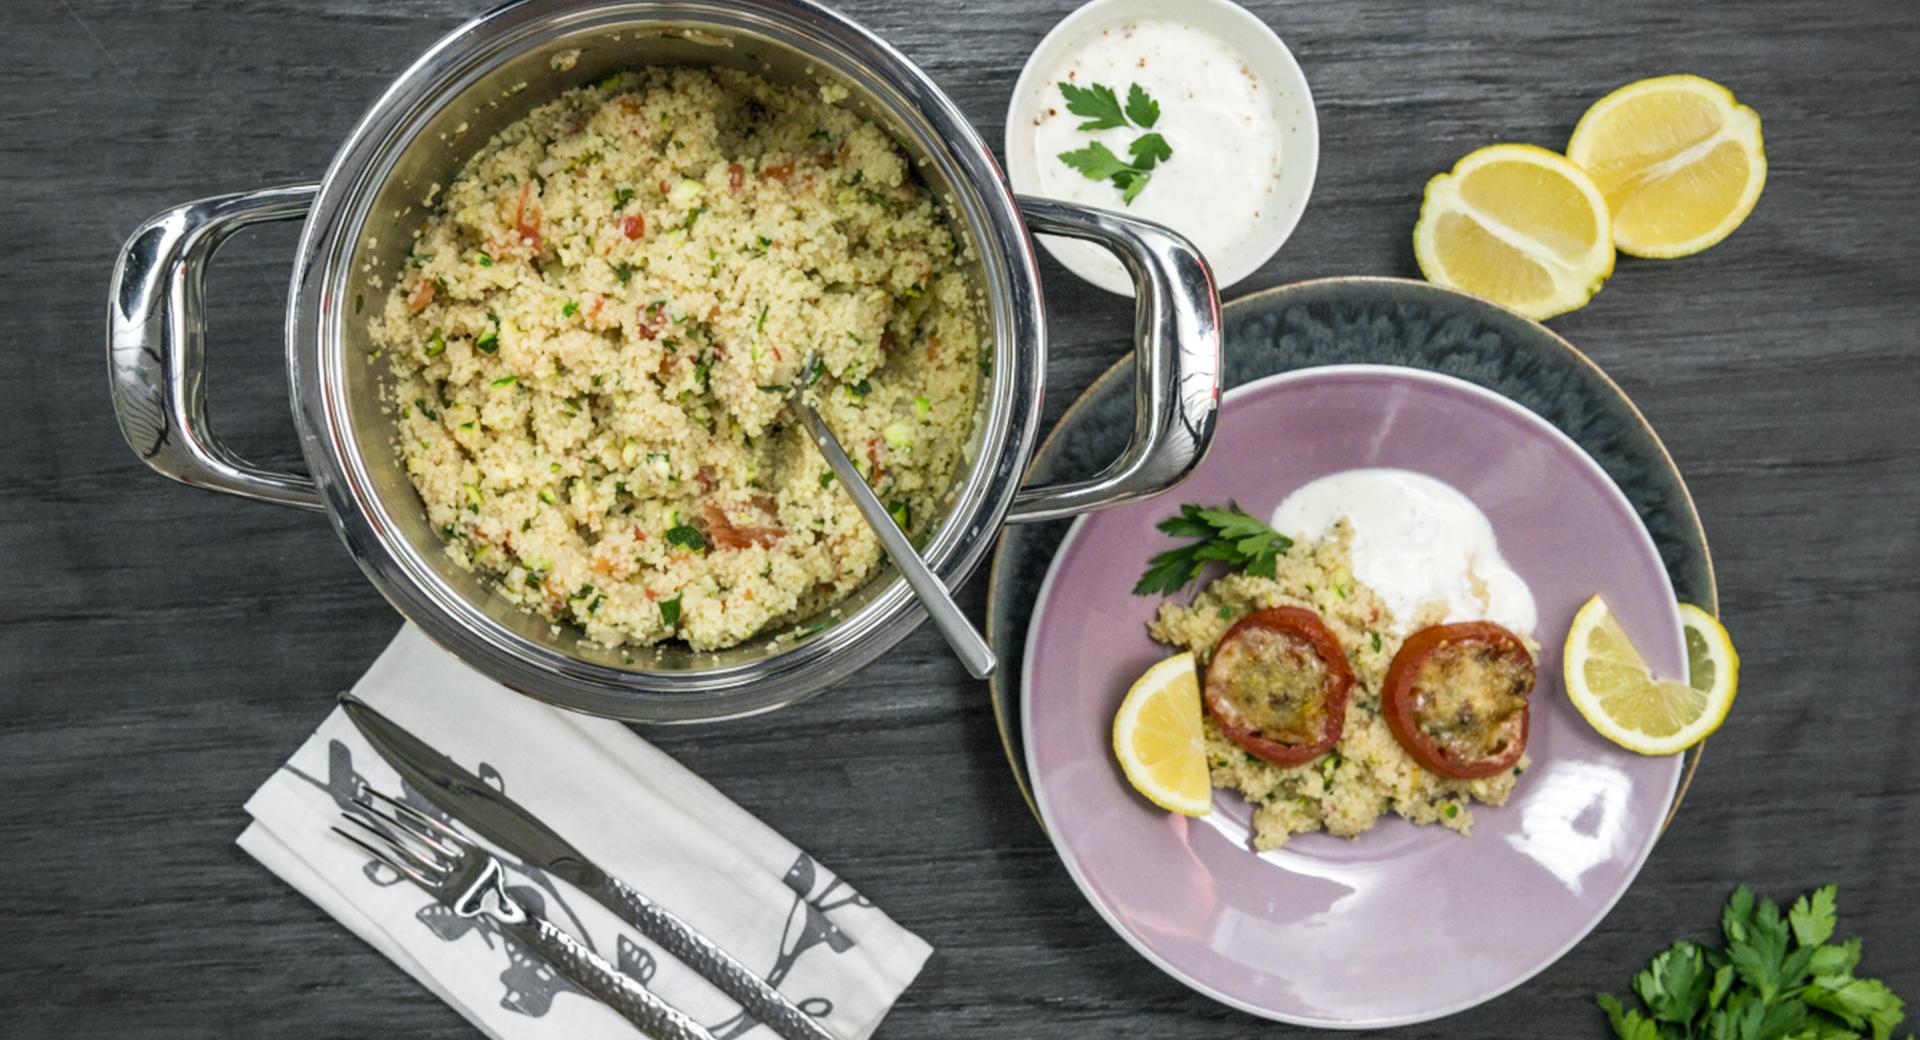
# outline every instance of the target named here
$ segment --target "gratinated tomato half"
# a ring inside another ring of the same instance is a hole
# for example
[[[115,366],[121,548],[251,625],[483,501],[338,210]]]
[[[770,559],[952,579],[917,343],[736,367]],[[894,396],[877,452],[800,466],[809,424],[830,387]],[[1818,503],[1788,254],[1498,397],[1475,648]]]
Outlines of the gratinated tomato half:
[[[1519,637],[1501,625],[1486,620],[1433,626],[1416,632],[1405,640],[1390,664],[1382,689],[1382,712],[1395,738],[1419,765],[1439,775],[1456,779],[1481,779],[1511,768],[1524,752],[1529,728],[1529,696],[1536,682],[1534,658]]]
[[[1338,641],[1315,612],[1295,606],[1261,609],[1239,620],[1222,636],[1208,664],[1204,687],[1206,706],[1222,732],[1249,753],[1274,765],[1289,766],[1305,763],[1335,747],[1343,733],[1348,699],[1355,678]]]

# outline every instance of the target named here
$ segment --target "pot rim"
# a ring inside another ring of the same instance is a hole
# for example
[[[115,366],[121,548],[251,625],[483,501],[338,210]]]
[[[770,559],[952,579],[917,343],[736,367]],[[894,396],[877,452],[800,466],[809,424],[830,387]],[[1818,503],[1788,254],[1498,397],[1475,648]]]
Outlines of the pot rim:
[[[856,81],[942,170],[982,269],[994,358],[975,459],[923,556],[950,588],[963,582],[984,559],[1010,507],[1037,437],[1046,352],[1037,256],[1011,191],[988,146],[948,96],[917,65],[864,26],[811,0],[611,0],[585,5],[554,0],[516,0],[471,20],[442,37],[396,77],[356,124],[328,166],[300,239],[289,293],[286,332],[291,402],[305,457],[337,534],[373,584],[401,614],[462,659],[523,694],[573,710],[636,721],[703,721],[757,714],[814,696],[900,642],[925,616],[902,579],[889,569],[873,578],[887,585],[852,615],[790,648],[717,667],[669,671],[611,667],[584,659],[517,633],[447,582],[406,539],[366,469],[365,453],[391,447],[358,439],[351,421],[343,336],[351,268],[372,208],[400,156],[419,143],[426,122],[463,98],[475,82],[514,57],[579,36],[647,23],[700,26],[725,33],[776,32],[828,71]]]

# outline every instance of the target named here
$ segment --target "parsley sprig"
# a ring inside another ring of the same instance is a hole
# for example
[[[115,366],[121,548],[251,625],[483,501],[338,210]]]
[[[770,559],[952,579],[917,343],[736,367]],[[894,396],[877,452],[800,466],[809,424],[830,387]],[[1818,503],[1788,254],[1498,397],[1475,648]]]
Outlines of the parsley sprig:
[[[1133,595],[1173,594],[1197,578],[1208,563],[1218,562],[1258,577],[1274,578],[1277,556],[1291,548],[1292,540],[1244,512],[1235,502],[1224,508],[1205,508],[1189,503],[1181,506],[1179,514],[1156,525],[1159,530],[1174,537],[1199,539],[1192,543],[1157,554],[1133,590]]]
[[[1154,166],[1172,157],[1172,148],[1161,134],[1149,131],[1133,139],[1128,146],[1129,160],[1123,160],[1103,143],[1095,141],[1082,148],[1060,153],[1058,158],[1073,169],[1094,180],[1106,180],[1122,191],[1123,204],[1129,204],[1148,186]],[[1160,115],[1159,105],[1136,83],[1130,86],[1124,107],[1112,87],[1096,82],[1085,88],[1063,81],[1058,83],[1069,112],[1084,117],[1077,129],[1087,131],[1132,127],[1145,130],[1154,126]]]
[[[1725,948],[1678,940],[1632,979],[1645,1010],[1627,1010],[1614,995],[1596,997],[1620,1040],[1865,1040],[1889,1040],[1904,1018],[1903,1003],[1879,980],[1856,978],[1853,972],[1861,957],[1860,939],[1829,945],[1836,923],[1836,886],[1828,885],[1798,899],[1783,916],[1774,902],[1756,899],[1744,884],[1734,891],[1721,917]]]

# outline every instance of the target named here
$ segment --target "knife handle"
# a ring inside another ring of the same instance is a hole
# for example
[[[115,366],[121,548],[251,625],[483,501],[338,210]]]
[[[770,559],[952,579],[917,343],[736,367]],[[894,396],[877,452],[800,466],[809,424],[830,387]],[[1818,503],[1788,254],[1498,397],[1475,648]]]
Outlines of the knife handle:
[[[608,876],[604,902],[622,918],[669,953],[693,969],[740,1005],[743,1011],[787,1040],[838,1040],[835,1036],[778,990],[668,910],[620,880]]]
[[[551,965],[556,971],[623,1016],[653,1040],[716,1040],[711,1032],[678,1009],[673,1008],[566,932],[541,917],[525,914],[511,918],[495,917],[503,929]]]

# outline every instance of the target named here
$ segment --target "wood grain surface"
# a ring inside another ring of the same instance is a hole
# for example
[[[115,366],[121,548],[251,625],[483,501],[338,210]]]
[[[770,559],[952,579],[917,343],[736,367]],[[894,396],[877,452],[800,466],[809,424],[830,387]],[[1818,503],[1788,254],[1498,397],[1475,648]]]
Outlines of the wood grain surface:
[[[470,1029],[438,1001],[234,848],[243,800],[310,730],[395,631],[398,619],[360,575],[321,518],[192,490],[150,474],[123,445],[109,413],[102,337],[109,266],[125,234],[159,208],[206,194],[316,178],[354,119],[394,74],[479,2],[14,0],[0,14],[0,424],[0,1033],[10,1037],[461,1037]],[[1920,10],[1913,2],[1731,4],[1248,0],[1299,56],[1318,98],[1324,153],[1312,206],[1285,250],[1236,292],[1324,274],[1415,274],[1409,241],[1422,183],[1472,147],[1499,140],[1560,146],[1589,101],[1639,76],[1691,70],[1727,83],[1763,116],[1772,177],[1749,224],[1711,252],[1676,263],[1626,260],[1592,306],[1553,322],[1635,396],[1689,478],[1716,555],[1726,619],[1745,656],[1742,700],[1710,748],[1687,805],[1633,887],[1593,936],[1521,989],[1451,1019],[1396,1031],[1401,1037],[1602,1037],[1593,991],[1615,989],[1674,935],[1708,933],[1727,890],[1742,879],[1779,898],[1837,880],[1844,933],[1866,937],[1866,969],[1920,1001],[1920,454],[1919,278]],[[925,630],[828,697],[753,721],[645,734],[825,861],[938,949],[880,1033],[886,1037],[1228,1037],[1302,1034],[1216,1006],[1161,975],[1118,940],[1081,899],[1016,793],[980,685]],[[212,411],[221,434],[266,464],[297,465],[278,342],[293,229],[283,225],[236,240],[210,278]],[[996,144],[1011,85],[1026,54],[1072,0],[847,0],[844,6],[922,64]],[[1054,335],[1049,418],[1125,347],[1130,315],[1047,260]],[[978,618],[985,581],[974,581],[961,600]]]

